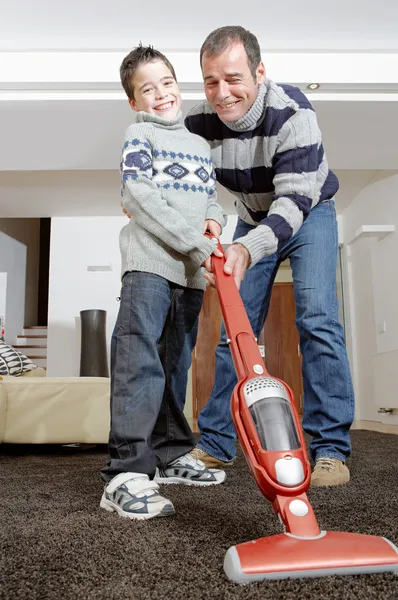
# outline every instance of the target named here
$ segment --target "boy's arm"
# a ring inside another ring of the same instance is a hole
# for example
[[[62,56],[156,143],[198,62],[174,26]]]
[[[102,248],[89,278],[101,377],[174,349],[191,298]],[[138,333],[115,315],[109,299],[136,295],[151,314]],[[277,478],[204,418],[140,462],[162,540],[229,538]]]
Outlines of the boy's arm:
[[[178,211],[168,205],[157,186],[152,180],[153,169],[152,164],[153,157],[151,147],[145,137],[141,136],[127,139],[123,150],[121,164],[122,190],[128,189],[129,194],[123,195],[123,206],[146,231],[158,238],[167,245],[182,254],[187,255],[199,266],[212,254],[215,245],[200,232],[193,228]]]
[[[209,190],[208,200],[206,214],[206,221],[212,220],[217,222],[220,226],[220,235],[222,230],[225,226],[227,221],[227,216],[222,207],[217,200],[216,181],[216,177],[214,169],[213,170],[208,185],[211,186]]]

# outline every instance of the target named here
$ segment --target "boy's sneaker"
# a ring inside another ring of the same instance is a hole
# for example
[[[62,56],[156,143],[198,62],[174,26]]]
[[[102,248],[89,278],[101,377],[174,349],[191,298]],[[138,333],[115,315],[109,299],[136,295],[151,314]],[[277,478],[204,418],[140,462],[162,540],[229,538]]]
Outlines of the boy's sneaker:
[[[178,458],[161,469],[156,469],[155,481],[158,483],[171,484],[180,484],[201,486],[205,486],[221,484],[227,476],[223,470],[211,469],[207,468],[203,462],[194,458],[188,453]]]
[[[159,486],[155,481],[150,481],[147,474],[131,473],[121,473],[113,478],[105,487],[100,503],[100,507],[111,512],[116,512],[121,516],[126,518],[143,520],[153,518],[173,515],[175,511],[172,502],[158,494]]]
[[[311,481],[311,486],[333,486],[342,485],[348,483],[350,479],[350,473],[348,467],[341,461],[334,458],[322,457],[317,460],[312,474]]]

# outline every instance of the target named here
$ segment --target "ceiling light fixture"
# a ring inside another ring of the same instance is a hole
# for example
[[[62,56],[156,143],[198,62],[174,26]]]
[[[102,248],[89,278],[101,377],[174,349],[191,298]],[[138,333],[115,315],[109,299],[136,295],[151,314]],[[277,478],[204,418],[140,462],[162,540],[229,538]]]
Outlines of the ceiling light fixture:
[[[320,84],[318,83],[310,83],[307,87],[307,89],[314,90],[318,89],[320,86]]]

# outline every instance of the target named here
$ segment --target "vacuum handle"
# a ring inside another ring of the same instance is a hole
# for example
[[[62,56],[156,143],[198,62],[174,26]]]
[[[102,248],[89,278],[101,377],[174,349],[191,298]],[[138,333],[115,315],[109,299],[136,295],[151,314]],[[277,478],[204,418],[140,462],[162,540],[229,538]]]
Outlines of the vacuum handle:
[[[208,234],[204,234],[214,242],[217,242],[217,249],[222,253],[223,257],[218,257],[213,254],[211,257],[211,262],[212,272],[215,274],[216,288],[223,306],[244,306],[238,289],[235,283],[233,276],[224,272],[224,266],[226,261],[223,247],[218,239]],[[249,330],[252,331],[250,324],[248,321]]]
[[[223,248],[219,240],[207,234],[204,235],[217,242],[217,247],[222,254],[222,257],[218,257],[213,254],[211,258],[212,271],[215,276],[215,281],[222,313],[236,371],[239,381],[253,376],[257,371],[253,371],[253,365],[261,365],[263,369],[263,374],[266,374],[264,363],[257,345],[257,341],[255,337],[238,289],[235,283],[233,276],[224,272],[225,256]]]

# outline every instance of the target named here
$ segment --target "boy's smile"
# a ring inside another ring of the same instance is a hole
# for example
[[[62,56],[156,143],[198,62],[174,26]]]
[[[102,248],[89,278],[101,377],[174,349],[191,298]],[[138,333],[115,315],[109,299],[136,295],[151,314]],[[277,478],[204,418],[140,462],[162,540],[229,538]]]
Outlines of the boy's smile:
[[[171,120],[175,119],[181,107],[182,101],[178,85],[169,69],[161,60],[147,63],[138,68],[133,77],[134,96],[134,100],[129,99],[130,106],[137,111],[143,111],[147,113],[157,115],[164,119]]]

